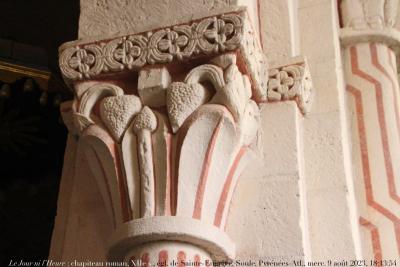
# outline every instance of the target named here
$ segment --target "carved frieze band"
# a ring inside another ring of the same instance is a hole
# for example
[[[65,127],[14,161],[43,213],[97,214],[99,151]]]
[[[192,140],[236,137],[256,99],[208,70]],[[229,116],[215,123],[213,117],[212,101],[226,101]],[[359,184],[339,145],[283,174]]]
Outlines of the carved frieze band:
[[[147,32],[93,42],[85,44],[79,43],[71,43],[63,45],[60,52],[60,68],[65,79],[71,82],[86,79],[95,79],[98,75],[129,70],[136,71],[149,64],[163,64],[172,62],[176,60],[186,60],[203,55],[215,55],[223,52],[238,51],[249,68],[249,72],[256,99],[263,100],[266,96],[267,65],[245,11],[237,13],[223,14],[218,16],[205,18],[197,21]]]
[[[279,64],[269,70],[269,76],[267,96],[269,101],[281,101],[292,100],[296,101],[303,114],[307,114],[310,109],[312,102],[313,90],[313,86],[309,70],[308,65],[305,59],[301,57],[298,57],[285,64]]]

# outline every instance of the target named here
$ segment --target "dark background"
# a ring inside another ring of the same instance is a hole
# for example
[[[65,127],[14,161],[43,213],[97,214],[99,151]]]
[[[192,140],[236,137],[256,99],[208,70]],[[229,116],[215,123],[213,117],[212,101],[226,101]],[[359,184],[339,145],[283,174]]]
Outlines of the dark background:
[[[8,266],[10,260],[17,261],[24,260],[29,261],[46,259],[48,255],[56,210],[57,197],[67,132],[60,119],[57,94],[49,93],[43,102],[43,92],[35,83],[32,90],[24,90],[25,78],[21,78],[13,83],[7,85],[9,94],[4,94],[5,90],[0,92],[0,266]],[[0,0],[0,38],[9,40],[42,48],[47,54],[45,61],[48,68],[56,78],[61,79],[58,67],[58,47],[64,42],[77,39],[79,11],[79,0]],[[49,88],[49,91],[62,90],[59,88]],[[0,88],[3,89],[4,81],[0,81]]]

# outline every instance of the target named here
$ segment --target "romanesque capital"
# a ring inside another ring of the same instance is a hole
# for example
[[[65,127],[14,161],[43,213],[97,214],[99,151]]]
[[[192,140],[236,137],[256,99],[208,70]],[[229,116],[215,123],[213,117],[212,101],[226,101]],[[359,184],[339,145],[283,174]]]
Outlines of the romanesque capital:
[[[138,33],[92,41],[78,41],[65,44],[60,49],[60,66],[65,79],[75,90],[75,100],[62,106],[61,110],[71,133],[76,135],[85,147],[85,153],[106,207],[105,211],[114,227],[114,233],[110,238],[108,258],[112,260],[141,259],[148,262],[168,259],[184,259],[195,261],[210,259],[232,259],[235,254],[235,246],[224,231],[233,190],[241,171],[251,157],[251,147],[257,136],[260,115],[257,103],[267,99],[268,67],[245,10],[228,11],[212,17],[199,18],[181,25],[163,27],[143,33]]]

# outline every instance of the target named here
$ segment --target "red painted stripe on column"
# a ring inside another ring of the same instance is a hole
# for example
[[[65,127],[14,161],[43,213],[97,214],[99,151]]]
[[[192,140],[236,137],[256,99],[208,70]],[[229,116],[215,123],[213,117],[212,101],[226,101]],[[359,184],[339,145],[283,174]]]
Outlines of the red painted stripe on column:
[[[373,193],[370,170],[369,162],[368,149],[365,126],[364,119],[364,114],[362,100],[362,96],[360,91],[354,87],[347,85],[346,90],[353,95],[355,101],[357,122],[360,150],[362,164],[364,184],[366,195],[367,204],[380,213],[393,222],[396,236],[398,250],[400,255],[400,220],[390,211],[374,200]]]
[[[242,147],[236,156],[232,165],[230,169],[227,177],[224,184],[222,192],[219,199],[215,216],[214,221],[214,225],[218,227],[221,225],[222,218],[226,202],[231,185],[232,181],[238,165],[242,157],[245,153],[247,149],[246,147]]]
[[[171,186],[173,182],[172,181],[172,156],[173,158],[172,149],[172,135],[167,133],[166,137],[166,141],[167,157],[166,162],[167,166],[166,175],[167,175],[166,180],[166,188],[165,193],[166,191],[165,206],[165,216],[167,216],[171,215],[171,199],[172,191]]]
[[[160,195],[157,192],[157,171],[155,165],[156,167],[156,158],[154,157],[155,153],[154,152],[155,146],[153,143],[153,137],[152,135],[150,136],[151,142],[151,150],[150,150],[152,154],[151,154],[153,173],[154,184],[153,193],[153,201],[154,205],[152,213],[152,216],[156,216],[159,207],[160,208],[157,203],[157,199]],[[165,208],[164,206],[164,210],[165,212]],[[163,176],[162,180],[164,178]]]
[[[257,0],[257,10],[258,16],[259,32],[259,37],[261,48],[262,50],[263,48],[263,42],[261,28],[262,28],[261,17],[261,5],[260,0]]]
[[[393,62],[392,54],[394,53],[392,49],[388,47],[387,48],[389,61],[393,72],[394,77],[395,76],[397,76],[397,73],[396,68]]]
[[[126,222],[132,219],[132,211],[130,206],[128,193],[127,190],[127,183],[126,178],[121,167],[123,163],[120,159],[120,154],[119,150],[118,145],[117,143],[114,143],[114,148],[113,146],[112,154],[114,158],[114,164],[117,172],[117,176],[118,182],[121,201],[121,206],[123,218],[123,222]]]
[[[113,221],[112,219],[114,227],[116,227],[116,218],[115,213],[114,206],[110,189],[110,186],[107,179],[106,173],[104,169],[104,167],[95,149],[91,148],[95,156],[98,163],[101,167],[101,172],[103,173],[104,181],[107,191],[108,196],[110,200],[111,210],[112,208]]]
[[[365,227],[370,231],[371,237],[371,241],[373,249],[374,259],[380,263],[382,259],[382,254],[380,238],[379,232],[376,226],[367,220],[362,217],[360,217],[359,220],[360,225],[364,226]],[[380,264],[376,265],[379,266],[380,266]]]
[[[385,125],[383,129],[381,125],[382,134],[383,150],[384,148],[385,165],[387,171],[388,189],[390,197],[396,202],[400,205],[400,197],[396,191],[395,180],[391,157],[389,148],[388,139],[388,135],[386,131],[386,126],[385,117],[381,118],[381,113],[378,120],[383,120],[382,124]],[[399,135],[399,141],[400,139],[400,123],[398,109],[397,100],[395,96],[395,82],[383,66],[379,62],[376,44],[371,42],[370,46],[371,52],[371,57],[373,65],[388,78],[392,85],[393,95],[393,103],[395,110],[396,122],[397,128],[397,132]],[[379,83],[380,87],[380,95],[379,104],[382,108],[381,112],[384,116],[383,106],[384,107],[382,94],[381,89],[382,91],[381,83]]]
[[[201,260],[199,255],[197,253],[194,257],[195,266],[201,266]]]
[[[221,127],[222,126],[223,116],[222,116],[219,121],[213,132],[211,139],[211,140],[208,145],[204,161],[203,162],[202,170],[199,183],[196,194],[195,200],[195,204],[194,208],[193,215],[192,217],[196,219],[200,219],[201,217],[202,208],[205,188],[208,176],[209,170],[211,164],[213,153],[218,135]]]
[[[125,222],[129,220],[131,213],[130,204],[127,202],[129,198],[126,197],[127,192],[126,185],[124,186],[124,180],[127,181],[123,177],[123,173],[120,165],[124,163],[120,159],[118,145],[107,132],[98,126],[94,125],[88,127],[85,131],[85,135],[89,135],[94,136],[101,140],[107,147],[113,160],[115,173],[117,177],[117,183],[121,205],[122,222]]]
[[[131,204],[129,200],[128,187],[126,180],[125,167],[123,167],[124,162],[121,160],[121,156],[122,152],[119,147],[119,146],[116,142],[115,145],[115,154],[114,163],[117,170],[118,176],[118,183],[120,184],[121,204],[122,208],[122,212],[124,216],[124,222],[126,222],[133,219],[132,215],[132,211]]]
[[[177,255],[177,263],[178,261],[177,267],[185,267],[186,256],[185,252],[181,251],[179,251]]]
[[[149,253],[144,253],[141,257],[142,264],[141,267],[151,267],[149,263],[150,259],[149,258]]]
[[[159,257],[157,267],[164,267],[168,266],[168,251],[166,250],[161,250],[159,253]]]

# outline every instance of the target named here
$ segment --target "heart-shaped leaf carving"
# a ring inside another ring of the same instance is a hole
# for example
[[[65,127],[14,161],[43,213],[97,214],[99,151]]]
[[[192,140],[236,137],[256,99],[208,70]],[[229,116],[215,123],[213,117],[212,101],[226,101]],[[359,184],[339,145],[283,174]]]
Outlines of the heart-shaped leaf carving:
[[[180,127],[189,116],[200,106],[205,103],[209,100],[210,94],[206,88],[199,83],[188,84],[181,82],[173,82],[167,90],[167,108],[168,114],[173,132],[176,133]]]
[[[129,95],[121,95],[123,96],[108,97],[104,98],[101,103],[100,108],[100,115],[102,120],[115,139],[116,139],[119,143],[133,116],[140,112],[142,108],[142,104],[140,100],[137,96]]]

